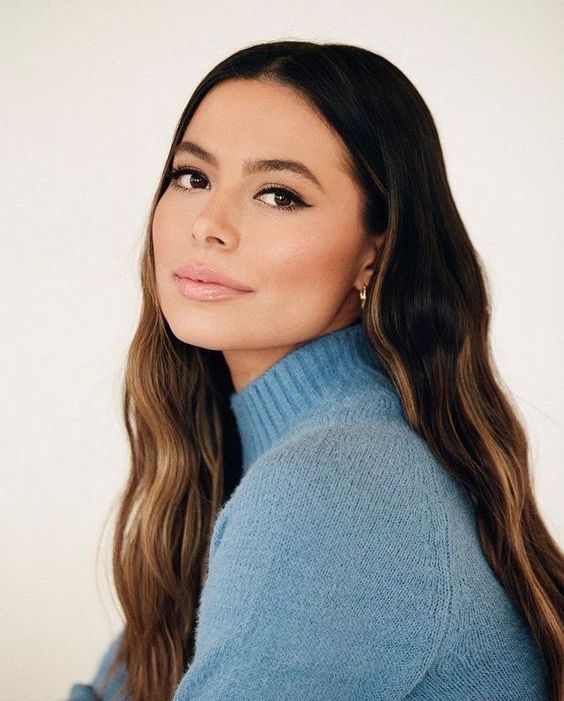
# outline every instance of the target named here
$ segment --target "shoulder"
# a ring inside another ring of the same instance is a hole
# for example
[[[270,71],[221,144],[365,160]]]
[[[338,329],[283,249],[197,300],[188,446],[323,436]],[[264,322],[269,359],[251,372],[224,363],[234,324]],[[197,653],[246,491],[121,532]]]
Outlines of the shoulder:
[[[398,663],[416,666],[405,673],[412,681],[434,659],[447,634],[452,602],[452,575],[449,565],[448,531],[431,480],[424,475],[430,457],[403,426],[383,421],[350,424],[341,422],[304,426],[290,438],[266,451],[250,468],[217,520],[213,535],[206,603],[210,611],[220,607],[216,597],[237,601],[236,582],[242,582],[241,598],[252,601],[257,618],[270,620],[277,611],[276,630],[294,630],[294,622],[318,612],[322,622],[308,632],[302,625],[300,634],[313,636],[307,645],[310,650],[320,645],[325,650],[334,648],[337,642],[359,661],[368,643],[391,653],[374,665],[383,674],[394,674]],[[327,613],[335,618],[333,627],[327,623]]]
[[[333,421],[304,425],[287,439],[273,446],[254,463],[234,491],[217,521],[212,540],[213,549],[219,544],[228,520],[259,529],[263,539],[271,538],[273,542],[287,537],[287,528],[315,530],[317,542],[329,547],[358,548],[374,552],[387,548],[397,549],[396,570],[412,566],[419,558],[427,558],[421,567],[426,567],[432,562],[442,570],[448,560],[449,537],[444,503],[437,488],[436,473],[442,469],[423,440],[399,417],[377,417],[356,422]]]
[[[335,419],[305,423],[285,440],[274,445],[256,460],[238,486],[238,498],[243,499],[246,494],[275,490],[283,486],[286,493],[294,489],[301,493],[366,496],[382,501],[393,492],[396,496],[395,501],[422,497],[425,492],[429,498],[437,498],[435,483],[436,473],[443,470],[427,445],[408,425],[403,418],[395,416],[374,416],[352,422]]]

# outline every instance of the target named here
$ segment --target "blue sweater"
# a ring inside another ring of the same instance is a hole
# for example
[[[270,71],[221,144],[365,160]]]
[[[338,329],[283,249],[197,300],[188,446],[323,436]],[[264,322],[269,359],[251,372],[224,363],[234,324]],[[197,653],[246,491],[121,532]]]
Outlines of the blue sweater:
[[[408,425],[396,390],[368,342],[360,322],[312,340],[287,354],[230,399],[243,445],[243,476],[215,520],[210,549],[209,569],[198,611],[195,656],[177,688],[174,701],[363,701],[372,700],[546,701],[546,665],[525,621],[487,563],[477,535],[472,506],[466,492],[433,456],[426,444]],[[120,637],[116,637],[107,650],[90,685],[73,685],[69,701],[91,701]]]

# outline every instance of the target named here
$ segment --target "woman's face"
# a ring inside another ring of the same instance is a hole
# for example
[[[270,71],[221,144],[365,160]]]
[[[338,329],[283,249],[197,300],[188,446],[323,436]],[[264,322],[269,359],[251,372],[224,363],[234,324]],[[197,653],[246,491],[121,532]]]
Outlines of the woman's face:
[[[369,237],[361,227],[362,191],[345,169],[345,147],[299,93],[288,87],[262,81],[237,79],[220,83],[207,94],[195,112],[181,140],[195,145],[176,152],[172,167],[187,169],[168,185],[155,210],[152,230],[158,298],[164,315],[174,334],[188,344],[223,351],[237,391],[284,355],[306,341],[352,324],[360,315],[359,290],[368,282],[383,235]],[[184,264],[207,265],[252,289],[247,293],[220,299],[193,299],[181,293],[175,271]],[[313,180],[296,171],[271,165],[259,170],[246,168],[245,163],[259,160],[298,161],[312,174]]]

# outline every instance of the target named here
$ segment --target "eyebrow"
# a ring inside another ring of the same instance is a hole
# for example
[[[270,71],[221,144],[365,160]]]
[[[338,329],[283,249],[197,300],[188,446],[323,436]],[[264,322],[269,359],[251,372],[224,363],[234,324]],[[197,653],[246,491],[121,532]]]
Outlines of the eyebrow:
[[[310,181],[323,191],[323,188],[317,177],[313,174],[309,168],[299,161],[283,159],[258,159],[254,160],[245,160],[243,164],[243,174],[246,175],[273,170],[278,171],[289,171]],[[192,141],[184,141],[177,145],[173,152],[173,159],[180,153],[185,153],[194,155],[211,164],[217,168],[219,164],[217,158],[201,146]]]

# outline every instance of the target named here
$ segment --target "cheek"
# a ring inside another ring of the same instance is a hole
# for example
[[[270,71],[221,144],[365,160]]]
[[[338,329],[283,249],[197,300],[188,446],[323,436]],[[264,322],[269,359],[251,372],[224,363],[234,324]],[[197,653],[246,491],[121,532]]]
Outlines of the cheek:
[[[257,254],[256,260],[261,262],[264,279],[268,281],[268,286],[275,290],[296,296],[317,294],[338,298],[347,285],[352,269],[351,250],[344,243],[342,232],[330,232],[326,228],[317,235],[309,231],[303,236],[284,241],[280,240],[276,245],[272,245]]]
[[[171,237],[167,232],[170,230],[170,222],[167,221],[166,208],[163,204],[162,198],[157,205],[154,212],[152,227],[152,237],[155,254],[159,251],[166,247],[167,240]]]
[[[177,256],[174,254],[178,252],[178,248],[182,249],[184,245],[183,237],[184,233],[190,230],[186,222],[186,216],[180,215],[166,198],[166,193],[161,199],[155,208],[152,225],[152,230],[151,234],[155,259],[155,265],[157,269],[169,266]]]

